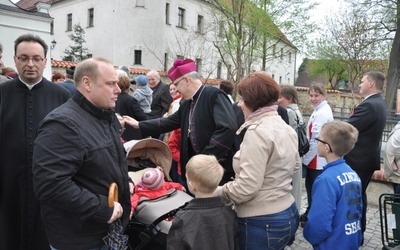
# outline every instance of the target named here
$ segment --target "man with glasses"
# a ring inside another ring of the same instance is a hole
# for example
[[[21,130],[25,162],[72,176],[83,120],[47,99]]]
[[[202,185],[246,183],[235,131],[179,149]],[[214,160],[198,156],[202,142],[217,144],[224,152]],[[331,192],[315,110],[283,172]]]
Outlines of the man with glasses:
[[[32,163],[33,145],[36,135],[36,129],[39,123],[48,113],[68,100],[69,92],[63,88],[49,81],[42,76],[47,61],[46,56],[49,47],[40,37],[30,34],[24,34],[16,39],[14,49],[15,54],[14,59],[19,77],[4,83],[0,84],[0,222],[0,249],[48,249],[49,247],[40,216],[40,210],[39,203],[33,191],[32,176]]]
[[[341,121],[332,121],[324,124],[318,137],[314,138],[317,142],[317,152],[318,156],[325,158],[327,162],[323,169],[323,171],[316,179],[313,184],[312,191],[312,203],[308,215],[308,221],[305,226],[303,232],[304,236],[312,245],[314,249],[359,249],[362,235],[361,226],[362,206],[361,181],[357,174],[346,163],[343,158],[354,146],[357,140],[358,132],[356,128],[348,123]]]
[[[236,118],[230,101],[227,95],[222,91],[213,87],[207,87],[203,85],[196,70],[196,65],[194,61],[190,59],[184,60],[176,60],[168,72],[168,76],[174,83],[182,97],[185,101],[181,104],[179,110],[166,118],[162,118],[138,122],[130,117],[125,117],[126,123],[136,128],[139,128],[143,136],[147,136],[171,131],[176,129],[181,128],[180,154],[180,161],[182,168],[182,183],[187,189],[185,174],[185,168],[186,164],[191,157],[198,154],[215,155],[225,170],[224,176],[221,182],[223,184],[230,180],[234,175],[232,167],[232,158],[237,149],[234,145],[235,135],[237,128]]]

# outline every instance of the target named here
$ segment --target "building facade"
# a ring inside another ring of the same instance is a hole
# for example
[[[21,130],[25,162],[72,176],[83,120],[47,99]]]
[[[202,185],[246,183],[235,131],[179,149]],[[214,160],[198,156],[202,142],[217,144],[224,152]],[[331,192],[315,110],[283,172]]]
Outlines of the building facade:
[[[227,57],[223,59],[214,45],[221,40],[220,31],[224,23],[218,20],[218,11],[211,5],[209,0],[134,0],[130,1],[110,0],[105,1],[91,0],[49,0],[45,2],[51,3],[48,13],[53,19],[49,30],[51,37],[45,41],[56,41],[57,45],[51,52],[51,57],[56,60],[64,60],[66,56],[65,50],[76,45],[68,36],[74,33],[74,25],[79,25],[85,30],[83,47],[88,49],[89,56],[101,56],[108,59],[118,66],[125,65],[131,68],[150,69],[165,71],[169,69],[176,58],[190,58],[196,61],[200,75],[206,79],[234,79],[228,74],[235,59]],[[296,55],[297,49],[282,35],[284,39],[279,38],[274,41],[270,41],[265,70],[279,83],[294,84],[296,73]],[[244,66],[240,69],[243,75],[262,70],[262,58],[257,57],[251,59],[243,58]],[[21,3],[33,0],[20,0]]]
[[[50,4],[41,2],[36,3],[33,10],[29,11],[20,8],[9,0],[0,0],[0,42],[3,46],[3,55],[2,60],[5,67],[11,67],[16,69],[14,61],[14,42],[20,35],[28,33],[34,34],[39,36],[46,42],[49,47],[49,51],[46,57],[50,58],[51,49],[50,48],[51,41],[50,32],[50,26],[52,19],[49,14],[48,11]],[[43,74],[47,79],[51,79],[51,64],[49,58],[47,61],[47,65]]]

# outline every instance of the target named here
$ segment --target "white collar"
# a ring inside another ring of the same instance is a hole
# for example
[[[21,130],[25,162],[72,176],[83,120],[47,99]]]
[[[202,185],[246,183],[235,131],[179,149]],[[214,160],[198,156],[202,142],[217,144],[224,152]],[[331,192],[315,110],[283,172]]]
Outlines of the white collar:
[[[33,84],[28,84],[23,81],[20,76],[18,76],[20,81],[25,84],[28,88],[30,90],[36,85],[42,81],[43,77],[41,77],[39,81]]]

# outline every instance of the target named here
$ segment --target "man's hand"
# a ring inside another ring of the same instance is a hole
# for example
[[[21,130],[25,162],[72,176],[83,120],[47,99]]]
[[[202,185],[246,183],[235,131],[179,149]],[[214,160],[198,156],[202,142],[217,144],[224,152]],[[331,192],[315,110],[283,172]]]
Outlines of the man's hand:
[[[136,129],[140,128],[139,127],[139,122],[133,118],[129,116],[124,115],[123,117],[125,122],[125,124],[127,124],[131,126]]]
[[[109,224],[110,224],[122,216],[123,212],[123,209],[120,203],[116,202],[114,202],[114,208],[113,213],[109,221],[106,222]]]

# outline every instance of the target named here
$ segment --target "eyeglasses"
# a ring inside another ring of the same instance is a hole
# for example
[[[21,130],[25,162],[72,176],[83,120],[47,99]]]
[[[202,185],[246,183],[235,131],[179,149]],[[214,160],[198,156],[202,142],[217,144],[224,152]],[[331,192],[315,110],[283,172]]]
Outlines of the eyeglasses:
[[[328,145],[329,148],[331,153],[333,152],[331,146],[329,145],[330,144],[322,140],[317,137],[313,139],[324,144]]]
[[[24,63],[28,63],[31,59],[33,63],[39,63],[43,61],[45,59],[39,56],[29,57],[30,56],[21,55],[23,56],[19,56],[16,58],[20,61]]]
[[[179,82],[180,82],[184,79],[186,78],[184,77],[182,78],[178,81],[175,83],[174,84],[174,85],[176,88]]]

